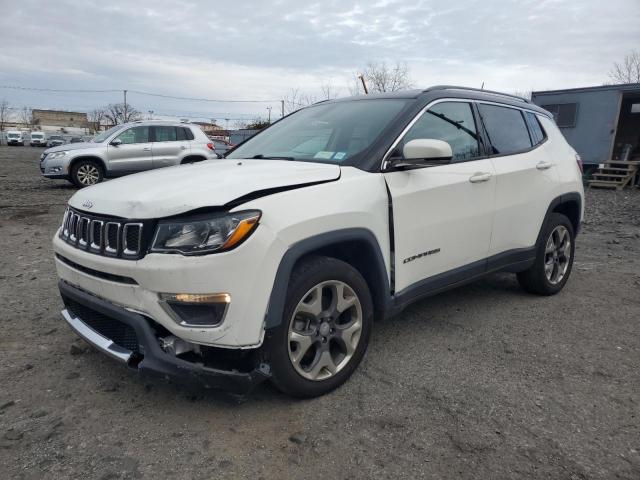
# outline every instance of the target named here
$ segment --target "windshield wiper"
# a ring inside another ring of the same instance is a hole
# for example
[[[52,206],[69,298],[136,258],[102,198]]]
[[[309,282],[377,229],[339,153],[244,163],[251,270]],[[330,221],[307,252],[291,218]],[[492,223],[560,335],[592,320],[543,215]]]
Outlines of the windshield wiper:
[[[296,160],[294,157],[284,156],[266,156],[262,154],[257,154],[250,158],[255,159],[276,159],[293,161]]]

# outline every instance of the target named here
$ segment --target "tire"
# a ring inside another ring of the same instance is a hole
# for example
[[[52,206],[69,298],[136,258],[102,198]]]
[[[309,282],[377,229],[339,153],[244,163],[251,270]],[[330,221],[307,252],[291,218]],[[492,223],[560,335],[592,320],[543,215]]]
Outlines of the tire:
[[[558,213],[551,213],[545,225],[536,250],[536,257],[534,263],[529,269],[517,274],[517,278],[524,291],[540,295],[553,295],[559,292],[567,282],[572,270],[575,248],[575,234],[572,224],[566,216]],[[568,245],[561,240],[568,240]]]
[[[102,182],[104,175],[103,167],[96,161],[87,159],[88,160],[81,160],[74,164],[71,171],[71,180],[73,184],[80,188],[82,188]]]
[[[317,397],[333,390],[345,382],[355,370],[364,356],[370,337],[374,313],[371,296],[366,282],[360,273],[350,265],[334,258],[315,256],[305,261],[294,269],[289,284],[282,323],[267,334],[265,341],[266,354],[271,364],[272,374],[271,382],[283,393],[300,398]],[[338,306],[339,291],[344,305]],[[293,338],[304,340],[297,343]]]
[[[182,165],[187,164],[197,163],[206,160],[204,157],[196,156],[188,156],[183,159],[181,163]]]

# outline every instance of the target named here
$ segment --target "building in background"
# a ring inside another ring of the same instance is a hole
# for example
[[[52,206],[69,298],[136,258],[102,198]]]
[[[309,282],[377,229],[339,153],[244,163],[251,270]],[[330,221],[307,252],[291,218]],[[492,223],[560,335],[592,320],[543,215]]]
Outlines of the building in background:
[[[628,84],[532,92],[532,102],[552,113],[558,126],[567,140],[580,155],[585,164],[600,164],[610,160],[631,159],[640,159],[640,83]]]

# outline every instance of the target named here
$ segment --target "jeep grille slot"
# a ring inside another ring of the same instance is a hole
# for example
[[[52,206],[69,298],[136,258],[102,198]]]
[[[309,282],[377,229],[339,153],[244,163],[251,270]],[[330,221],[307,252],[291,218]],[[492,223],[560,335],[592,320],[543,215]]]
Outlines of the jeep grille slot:
[[[145,222],[125,220],[88,214],[68,208],[64,215],[59,237],[76,248],[99,255],[129,259],[138,259],[143,257],[146,249],[144,244]]]

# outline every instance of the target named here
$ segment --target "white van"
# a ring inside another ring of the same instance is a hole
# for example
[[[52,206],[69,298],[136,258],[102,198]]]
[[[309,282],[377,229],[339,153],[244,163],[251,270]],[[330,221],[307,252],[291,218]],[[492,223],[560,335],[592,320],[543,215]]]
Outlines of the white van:
[[[18,131],[8,131],[7,134],[7,144],[10,145],[17,145],[24,146],[24,140],[22,132]]]
[[[33,148],[35,146],[46,147],[46,140],[45,133],[43,132],[31,132],[30,137],[30,144]]]

